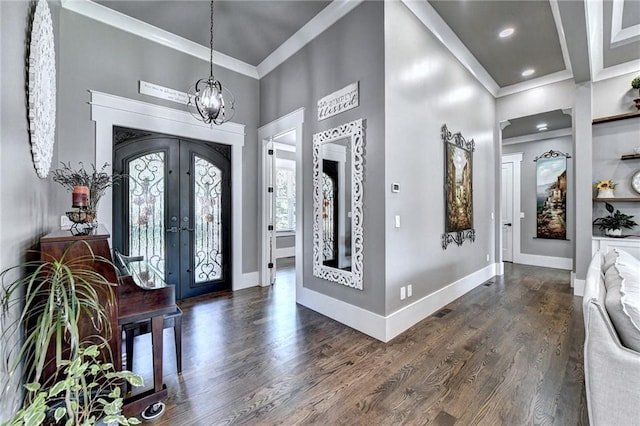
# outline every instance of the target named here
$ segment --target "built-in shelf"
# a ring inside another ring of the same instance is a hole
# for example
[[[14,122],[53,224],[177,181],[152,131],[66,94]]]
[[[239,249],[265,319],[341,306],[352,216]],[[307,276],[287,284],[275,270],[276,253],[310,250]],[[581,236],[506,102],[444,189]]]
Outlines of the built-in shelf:
[[[625,160],[640,159],[640,154],[626,154],[621,156],[621,160]]]
[[[593,201],[596,202],[607,202],[611,203],[616,202],[640,202],[640,197],[615,197],[613,198],[594,198]]]
[[[631,118],[640,117],[640,110],[634,112],[621,114],[594,119],[591,124],[597,124],[627,119]]]

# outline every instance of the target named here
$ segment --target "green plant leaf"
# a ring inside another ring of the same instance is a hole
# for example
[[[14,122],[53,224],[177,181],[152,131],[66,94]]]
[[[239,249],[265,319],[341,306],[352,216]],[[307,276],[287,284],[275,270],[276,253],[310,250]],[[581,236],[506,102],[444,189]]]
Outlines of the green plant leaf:
[[[62,407],[60,407],[56,409],[54,413],[54,418],[57,424],[65,415],[66,413],[66,408]]]
[[[614,211],[614,206],[609,203],[605,203],[606,210],[610,213],[613,213]]]
[[[142,423],[139,419],[135,417],[132,417],[127,419],[129,425],[138,425]]]
[[[41,386],[40,383],[36,382],[31,382],[33,383],[28,383],[23,386],[30,392],[35,392],[39,390]]]
[[[55,383],[49,391],[49,396],[55,396],[59,394],[61,392],[69,387],[67,381],[61,381],[56,383]]]

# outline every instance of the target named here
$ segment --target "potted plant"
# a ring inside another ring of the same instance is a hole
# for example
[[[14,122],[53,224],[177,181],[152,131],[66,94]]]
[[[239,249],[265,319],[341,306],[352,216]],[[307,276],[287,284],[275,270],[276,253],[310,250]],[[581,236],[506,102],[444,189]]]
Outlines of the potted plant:
[[[8,424],[42,424],[46,417],[46,410],[58,405],[62,394],[65,403],[54,411],[54,418],[59,419],[65,416],[69,425],[88,424],[89,419],[110,415],[112,404],[122,403],[115,380],[127,380],[137,385],[138,377],[128,372],[115,372],[112,365],[107,343],[113,334],[107,312],[115,303],[113,287],[95,268],[96,263],[104,262],[114,267],[107,259],[94,255],[89,244],[82,240],[75,244],[84,244],[89,253],[85,256],[69,256],[74,244],[66,249],[60,257],[28,262],[7,269],[0,274],[1,292],[0,303],[2,315],[2,359],[7,373],[6,380],[27,382],[22,408]],[[94,331],[92,336],[85,336],[81,331],[80,320],[90,318]],[[0,399],[13,389],[3,383]],[[106,303],[100,299],[100,294],[106,294]],[[99,398],[108,403],[101,404]]]
[[[82,346],[74,360],[62,360],[60,375],[56,382],[45,388],[38,381],[26,384],[25,404],[7,424],[12,425],[39,425],[45,423],[56,424],[65,419],[65,425],[94,425],[99,421],[104,425],[136,425],[142,423],[136,418],[126,418],[122,413],[123,400],[120,386],[124,380],[135,386],[143,386],[142,377],[127,371],[115,371],[112,364],[104,362],[99,358],[104,345]]]
[[[99,171],[92,163],[90,173],[86,171],[82,162],[79,163],[80,169],[73,169],[70,162],[66,164],[61,162],[62,168],[52,171],[53,181],[61,184],[65,188],[73,193],[73,201],[72,206],[77,207],[87,214],[92,222],[95,218],[98,203],[108,188],[117,183],[124,176],[120,174],[110,174],[105,171],[109,164],[105,163]]]
[[[640,75],[638,76],[636,76],[631,82],[631,84],[632,88],[638,90],[640,96]],[[640,97],[634,99],[637,109],[639,109],[640,111]]]
[[[602,180],[593,185],[597,192],[596,198],[614,198],[614,191],[617,185],[614,181],[610,180]]]
[[[632,229],[633,227],[638,226],[636,222],[632,220],[633,216],[624,214],[617,210],[609,203],[605,203],[605,207],[610,214],[608,216],[596,218],[593,222],[593,224],[598,226],[602,230],[604,230],[605,234],[609,236],[620,237],[622,233],[622,228]]]

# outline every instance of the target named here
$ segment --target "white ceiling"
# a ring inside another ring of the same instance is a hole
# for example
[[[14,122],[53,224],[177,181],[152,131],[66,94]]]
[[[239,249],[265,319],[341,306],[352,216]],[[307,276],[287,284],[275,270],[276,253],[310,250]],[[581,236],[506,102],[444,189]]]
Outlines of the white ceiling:
[[[595,81],[640,70],[640,2],[636,0],[536,0],[532,1],[512,0],[403,0],[408,7],[435,32],[470,71],[497,97],[553,82],[573,78],[576,82]],[[259,0],[214,1],[214,63],[257,78],[262,77],[359,4],[363,0],[333,1],[290,0],[282,1]],[[62,0],[63,7],[202,58],[209,60],[209,2],[198,0],[142,0],[116,1]],[[500,40],[498,32],[508,26],[514,27],[514,35]],[[524,77],[520,74],[526,67],[537,70],[532,76]]]

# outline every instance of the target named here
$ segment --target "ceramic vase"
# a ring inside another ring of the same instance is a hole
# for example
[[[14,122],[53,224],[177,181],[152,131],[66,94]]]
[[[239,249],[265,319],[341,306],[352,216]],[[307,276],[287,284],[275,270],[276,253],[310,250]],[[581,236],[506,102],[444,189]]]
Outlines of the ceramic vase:
[[[608,188],[604,189],[599,189],[598,191],[597,198],[614,198],[614,194],[612,189]]]
[[[622,235],[622,229],[606,229],[605,232],[606,236],[619,237]]]

